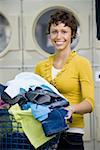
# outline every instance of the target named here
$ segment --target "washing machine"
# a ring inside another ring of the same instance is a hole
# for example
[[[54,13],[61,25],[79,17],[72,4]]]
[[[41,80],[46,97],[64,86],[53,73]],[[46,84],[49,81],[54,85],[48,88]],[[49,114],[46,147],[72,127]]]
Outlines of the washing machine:
[[[14,0],[6,0],[2,1],[2,0],[0,2],[0,81],[1,83],[5,83],[9,80],[13,78],[19,71],[20,73],[20,71],[22,67],[22,58],[20,34],[20,1]]]

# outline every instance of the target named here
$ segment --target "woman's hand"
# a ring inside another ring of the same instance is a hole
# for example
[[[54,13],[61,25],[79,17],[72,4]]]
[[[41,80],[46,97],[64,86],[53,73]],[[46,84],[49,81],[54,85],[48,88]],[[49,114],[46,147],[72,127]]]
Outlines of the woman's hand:
[[[66,118],[66,119],[70,119],[71,118],[73,113],[75,113],[75,111],[74,106],[70,106],[72,105],[69,106],[65,108],[68,112],[68,114]]]
[[[83,115],[87,113],[91,113],[93,110],[91,103],[87,100],[86,99],[84,100],[80,103],[79,104],[71,105],[65,108],[65,109],[69,111],[68,116],[69,119],[71,117],[73,113],[75,113]]]

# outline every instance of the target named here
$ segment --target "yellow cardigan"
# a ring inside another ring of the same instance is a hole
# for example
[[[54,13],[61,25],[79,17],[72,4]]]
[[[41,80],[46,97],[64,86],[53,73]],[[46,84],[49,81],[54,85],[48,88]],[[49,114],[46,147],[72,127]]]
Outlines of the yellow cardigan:
[[[88,100],[92,107],[93,110],[94,108],[94,85],[92,72],[92,68],[90,63],[89,60],[82,56],[79,56],[74,50],[70,55],[66,61],[66,62],[62,69],[58,74],[55,79],[52,79],[52,75],[51,70],[52,72],[52,67],[53,63],[54,55],[51,55],[48,59],[44,60],[43,60],[36,65],[35,72],[44,78],[49,82],[54,85],[63,96],[68,99],[71,105],[80,103],[82,101],[86,99]],[[73,114],[73,123],[70,124],[70,127],[76,127],[83,128],[84,126],[84,122],[83,115],[77,114]]]

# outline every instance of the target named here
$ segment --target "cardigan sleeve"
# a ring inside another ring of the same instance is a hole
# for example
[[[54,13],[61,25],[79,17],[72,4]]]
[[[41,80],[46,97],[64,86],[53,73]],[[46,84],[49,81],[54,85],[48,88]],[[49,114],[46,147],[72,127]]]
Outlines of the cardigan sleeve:
[[[35,72],[36,74],[40,74],[40,68],[38,63],[35,68]]]
[[[41,76],[41,69],[42,63],[40,62],[36,64],[34,72],[39,75]]]
[[[81,62],[80,62],[78,66],[79,70],[79,78],[81,86],[82,96],[83,100],[86,100],[91,104],[92,108],[93,111],[94,107],[94,84],[93,77],[92,68],[90,63],[89,60],[88,60],[85,58],[83,58]]]

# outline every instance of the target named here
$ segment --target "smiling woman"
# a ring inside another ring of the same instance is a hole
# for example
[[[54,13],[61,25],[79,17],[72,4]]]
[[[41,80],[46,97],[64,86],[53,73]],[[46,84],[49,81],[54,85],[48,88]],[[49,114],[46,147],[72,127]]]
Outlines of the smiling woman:
[[[67,99],[68,99],[70,103],[70,107],[63,108],[68,111],[68,117],[67,115],[68,120],[71,116],[73,119],[72,123],[69,122],[69,129],[60,135],[60,141],[58,138],[58,147],[57,144],[57,140],[56,143],[56,149],[59,150],[84,150],[83,136],[84,132],[84,114],[92,112],[94,108],[94,85],[93,81],[92,68],[90,62],[85,57],[79,56],[75,51],[72,51],[71,44],[76,37],[77,35],[78,22],[73,13],[68,11],[62,10],[58,10],[58,11],[51,15],[48,25],[48,34],[50,34],[50,38],[53,46],[55,50],[55,54],[54,54],[45,60],[42,61],[37,64],[36,69],[36,73],[43,77],[44,78],[56,87],[61,94]],[[48,148],[45,149],[48,150]]]

